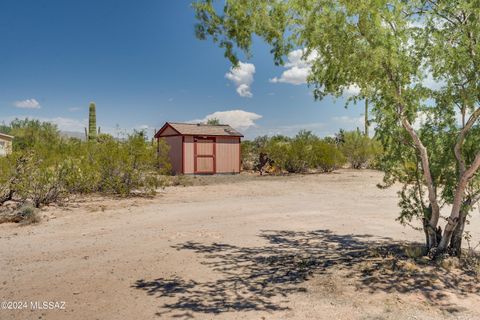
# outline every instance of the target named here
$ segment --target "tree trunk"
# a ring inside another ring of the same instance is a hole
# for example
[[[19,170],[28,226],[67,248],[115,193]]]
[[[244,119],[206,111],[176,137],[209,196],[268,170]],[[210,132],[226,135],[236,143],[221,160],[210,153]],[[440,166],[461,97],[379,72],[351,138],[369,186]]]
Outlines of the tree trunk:
[[[426,148],[407,119],[403,116],[402,121],[403,126],[407,131],[413,140],[416,149],[419,154],[421,161],[424,181],[427,187],[429,203],[429,212],[428,223],[426,226],[426,233],[428,238],[427,245],[428,250],[429,250],[437,246],[440,241],[440,237],[438,237],[438,231],[437,227],[440,215],[440,209],[437,198],[436,189],[431,173],[428,153]]]
[[[438,247],[438,252],[440,253],[444,252],[449,244],[454,231],[460,219],[460,215],[463,204],[463,199],[465,195],[465,190],[469,181],[474,175],[480,166],[480,152],[478,152],[471,166],[465,172],[460,179],[457,186],[452,206],[452,210],[450,215],[441,240]]]
[[[462,129],[458,135],[456,143],[454,147],[454,153],[458,163],[459,169],[459,181],[456,189],[452,206],[452,210],[441,241],[438,247],[438,252],[440,253],[444,252],[448,245],[450,249],[453,249],[453,255],[461,255],[461,244],[465,221],[467,215],[473,199],[469,198],[464,202],[465,191],[470,180],[476,173],[480,166],[480,152],[477,153],[470,167],[467,169],[466,163],[462,152],[462,148],[465,138],[465,137],[480,116],[480,108],[478,108],[472,114],[466,124],[464,123]],[[462,121],[465,122],[465,108],[462,108]]]
[[[368,99],[365,99],[365,115],[364,119],[365,125],[364,123],[365,127],[364,132],[367,137],[369,136],[369,123],[368,116],[369,112],[368,105]]]
[[[432,205],[430,204],[428,208],[425,208],[425,211],[424,216],[422,220],[423,224],[423,228],[425,235],[427,252],[428,252],[433,248],[437,247],[438,244],[441,238],[441,229],[437,228],[435,225],[431,225]]]
[[[427,252],[429,251],[431,247],[429,234],[428,229],[428,219],[425,218],[425,216],[422,220],[423,228],[423,230],[425,234],[425,240],[427,251]]]
[[[464,230],[467,214],[468,216],[469,206],[467,205],[461,209],[458,223],[453,232],[449,247],[449,251],[452,256],[460,257],[461,255],[461,248]]]

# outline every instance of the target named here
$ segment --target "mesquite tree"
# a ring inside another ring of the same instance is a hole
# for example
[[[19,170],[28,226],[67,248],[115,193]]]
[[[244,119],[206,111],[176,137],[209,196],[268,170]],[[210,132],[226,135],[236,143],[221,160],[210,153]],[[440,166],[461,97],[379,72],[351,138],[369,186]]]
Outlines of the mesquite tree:
[[[446,183],[444,187],[452,207],[450,215],[442,237],[439,244],[439,249],[444,250],[450,242],[450,247],[454,253],[460,253],[462,235],[467,214],[480,199],[479,177],[480,157],[480,135],[478,121],[480,114],[480,56],[480,3],[476,1],[426,1],[422,9],[425,20],[426,33],[430,36],[428,62],[432,69],[433,76],[444,82],[444,89],[437,93],[436,101],[442,109],[456,107],[461,120],[459,125],[452,130],[455,134],[449,147],[453,146],[453,150],[456,166],[456,175]]]
[[[449,245],[454,254],[458,254],[466,216],[479,200],[480,190],[479,172],[480,160],[479,133],[480,97],[478,72],[480,48],[480,6],[477,1],[458,0],[454,1],[402,0],[227,0],[222,7],[211,0],[200,0],[194,4],[197,19],[196,34],[201,39],[210,38],[225,50],[225,55],[234,64],[238,63],[238,53],[242,52],[249,56],[254,35],[269,43],[275,64],[282,64],[285,56],[293,49],[302,49],[312,66],[308,81],[313,86],[315,99],[321,99],[327,95],[341,96],[346,88],[355,85],[361,89],[359,95],[349,98],[348,102],[355,102],[366,96],[372,104],[371,112],[377,125],[376,136],[384,144],[385,154],[382,164],[386,183],[401,182],[404,187],[400,193],[401,221],[407,223],[416,218],[421,219],[428,251],[435,254],[445,251]],[[439,226],[442,211],[451,210],[444,231]],[[434,78],[434,85],[427,85]],[[459,114],[464,121],[457,121]]]

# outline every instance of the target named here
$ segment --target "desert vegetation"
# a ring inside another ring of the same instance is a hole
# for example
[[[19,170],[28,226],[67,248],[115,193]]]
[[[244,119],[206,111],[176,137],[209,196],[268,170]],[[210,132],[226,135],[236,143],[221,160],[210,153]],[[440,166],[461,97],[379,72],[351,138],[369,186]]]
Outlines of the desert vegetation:
[[[23,214],[25,206],[36,208],[53,203],[59,203],[73,195],[98,193],[119,196],[142,195],[153,195],[158,188],[168,185],[187,184],[185,177],[169,177],[171,166],[168,157],[169,146],[162,140],[158,144],[148,140],[143,132],[137,132],[117,138],[100,132],[96,125],[95,106],[92,102],[90,109],[89,127],[85,131],[85,140],[63,137],[56,126],[50,123],[36,120],[15,120],[2,127],[2,131],[15,136],[13,154],[0,160],[0,203],[3,213],[2,222],[19,222],[28,218]],[[347,165],[357,168],[371,167],[380,155],[380,149],[376,147],[378,143],[358,131],[348,132],[341,131],[335,138],[320,138],[311,132],[303,130],[292,138],[284,136],[259,137],[252,141],[246,141],[242,144],[244,169],[265,173],[281,174],[286,173],[329,172]]]
[[[293,137],[278,135],[270,137],[266,136],[261,136],[251,141],[243,141],[242,146],[242,162],[245,170],[253,170],[261,174],[266,173],[280,174],[285,173],[330,172],[344,166],[350,166],[355,169],[374,167],[381,154],[381,147],[375,139],[370,138],[357,130],[351,132],[341,131],[334,137],[320,138],[309,131],[303,130]]]
[[[164,186],[168,182],[165,175],[169,173],[168,147],[162,140],[158,146],[159,155],[157,158],[157,145],[146,138],[143,132],[135,132],[122,138],[116,138],[107,134],[89,134],[87,141],[62,137],[56,126],[50,123],[27,119],[12,121],[8,126],[4,126],[3,130],[15,136],[13,154],[0,159],[0,205],[12,200],[19,209],[27,203],[36,208],[55,202],[61,201],[69,195],[80,194],[99,193],[120,196],[153,194],[157,188]],[[18,210],[19,217],[24,217],[23,210]]]

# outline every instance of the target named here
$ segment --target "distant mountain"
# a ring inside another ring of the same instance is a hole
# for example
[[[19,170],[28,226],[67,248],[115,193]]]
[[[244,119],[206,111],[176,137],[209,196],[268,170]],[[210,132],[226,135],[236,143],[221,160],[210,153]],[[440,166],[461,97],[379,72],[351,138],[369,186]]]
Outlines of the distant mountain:
[[[75,138],[83,140],[85,140],[85,133],[73,131],[60,131],[60,135],[64,137],[71,138]]]

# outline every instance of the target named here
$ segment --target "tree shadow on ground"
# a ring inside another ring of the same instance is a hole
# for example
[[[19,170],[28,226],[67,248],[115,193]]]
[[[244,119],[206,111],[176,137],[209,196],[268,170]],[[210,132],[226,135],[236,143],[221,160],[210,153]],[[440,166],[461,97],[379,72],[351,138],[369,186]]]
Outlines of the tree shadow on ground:
[[[389,238],[380,238],[367,235],[338,235],[326,230],[304,232],[286,231],[262,231],[259,236],[268,242],[264,247],[242,247],[220,243],[206,244],[188,242],[173,246],[178,250],[191,250],[204,256],[203,264],[211,268],[218,276],[218,280],[200,282],[178,278],[146,280],[137,280],[133,287],[145,291],[150,295],[166,299],[162,307],[165,311],[156,315],[173,312],[172,317],[193,317],[193,313],[214,314],[233,311],[278,311],[286,309],[287,296],[292,293],[307,292],[303,283],[316,274],[325,274],[341,271],[345,277],[353,281],[357,289],[373,292],[421,293],[430,304],[450,308],[449,312],[459,311],[455,306],[445,303],[445,290],[460,295],[480,292],[478,281],[475,276],[460,272],[450,272],[425,262],[421,266],[403,254],[406,243],[396,242]]]

